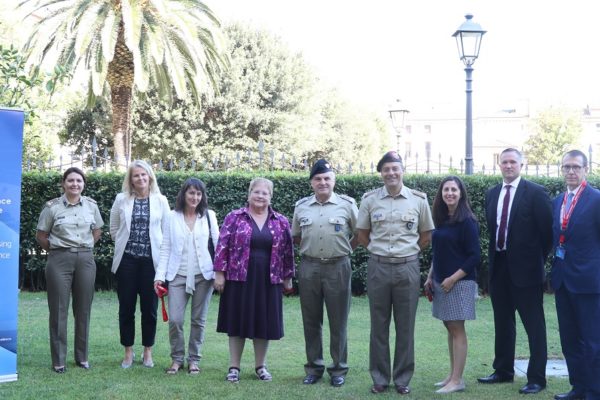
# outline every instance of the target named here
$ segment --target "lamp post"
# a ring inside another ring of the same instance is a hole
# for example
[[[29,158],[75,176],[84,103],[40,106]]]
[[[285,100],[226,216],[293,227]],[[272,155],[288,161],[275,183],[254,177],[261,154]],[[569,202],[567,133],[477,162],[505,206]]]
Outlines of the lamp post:
[[[396,133],[396,138],[397,140],[396,145],[397,149],[396,150],[399,155],[400,153],[400,138],[405,126],[405,118],[407,113],[408,115],[409,110],[401,107],[401,103],[398,99],[395,109],[389,110],[390,118],[392,122],[392,125]]]
[[[465,173],[469,175],[473,174],[473,153],[472,130],[472,66],[479,54],[482,36],[486,33],[479,24],[472,21],[473,15],[467,14],[463,23],[453,35],[456,39],[459,55],[465,65],[466,79],[466,143],[465,166]]]

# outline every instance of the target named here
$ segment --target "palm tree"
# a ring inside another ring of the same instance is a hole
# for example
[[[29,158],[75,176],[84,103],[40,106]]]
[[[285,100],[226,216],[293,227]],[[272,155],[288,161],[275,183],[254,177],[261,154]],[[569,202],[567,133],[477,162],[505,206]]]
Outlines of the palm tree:
[[[217,91],[217,74],[229,65],[219,19],[204,3],[198,0],[24,0],[18,6],[27,9],[28,15],[39,18],[25,47],[30,55],[30,61],[37,64],[54,61],[72,72],[75,81],[87,82],[88,94],[88,106],[92,106],[97,96],[110,96],[113,116],[112,129],[114,140],[115,159],[126,162],[131,156],[131,112],[134,89],[143,93],[153,87],[162,97],[172,101],[173,90],[179,99],[185,99],[190,95],[199,103],[202,95]]]

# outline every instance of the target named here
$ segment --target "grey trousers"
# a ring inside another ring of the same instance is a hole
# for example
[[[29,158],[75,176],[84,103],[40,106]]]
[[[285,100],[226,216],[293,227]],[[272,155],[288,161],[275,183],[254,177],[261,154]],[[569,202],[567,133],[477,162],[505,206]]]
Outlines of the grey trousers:
[[[191,319],[190,334],[188,344],[188,362],[198,362],[201,357],[201,350],[205,335],[206,319],[211,298],[213,291],[213,280],[206,280],[201,273],[195,276],[195,288],[193,296],[185,292],[186,284],[186,276],[176,275],[174,279],[169,282],[168,302],[169,320],[169,336],[171,348],[171,357],[173,362],[183,364],[185,354],[184,331],[184,323],[185,311],[189,300],[191,297]]]
[[[323,356],[322,334],[323,316],[323,304],[325,304],[329,321],[330,339],[330,354],[333,362],[326,368],[330,376],[345,376],[348,370],[347,359],[347,323],[351,302],[351,263],[349,257],[344,257],[332,263],[323,263],[316,261],[302,258],[298,274],[298,280],[306,349],[307,362],[304,367],[307,374],[322,376],[325,370]]]
[[[419,259],[402,264],[391,264],[378,262],[373,256],[368,260],[367,283],[371,322],[369,368],[373,383],[377,385],[388,386],[390,381],[395,385],[408,385],[414,373],[414,328],[419,294],[420,282]],[[392,314],[393,313],[396,334],[393,367],[392,371],[390,361],[389,328]]]
[[[45,274],[47,286],[47,295],[49,311],[49,330],[51,355],[53,366],[65,366],[67,350],[67,324],[70,298],[72,293],[73,301],[72,305],[75,327],[74,344],[75,350],[74,357],[76,363],[88,361],[88,344],[91,307],[93,298],[96,273],[96,266],[91,249],[80,251],[76,249],[59,249],[49,251]]]

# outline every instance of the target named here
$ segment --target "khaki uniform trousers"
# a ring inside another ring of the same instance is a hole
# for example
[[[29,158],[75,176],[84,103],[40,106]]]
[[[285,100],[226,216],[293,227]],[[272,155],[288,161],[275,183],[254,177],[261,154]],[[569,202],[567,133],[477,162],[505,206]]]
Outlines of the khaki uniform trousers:
[[[330,376],[345,376],[348,370],[347,359],[347,323],[351,302],[351,263],[348,255],[324,262],[313,259],[302,257],[298,274],[298,282],[306,348],[307,363],[305,365],[306,374],[322,376],[325,370],[323,356],[322,334],[323,316],[323,304],[325,304],[329,321],[330,339],[330,353],[333,363],[326,368]]]
[[[45,273],[47,286],[47,293],[49,312],[49,327],[51,355],[53,366],[65,366],[67,349],[67,324],[70,298],[72,292],[73,302],[72,306],[74,318],[75,328],[74,342],[75,348],[74,358],[76,363],[88,361],[88,344],[90,320],[96,273],[96,266],[91,248],[63,248],[50,250]]]
[[[371,255],[368,262],[367,279],[367,288],[369,301],[371,322],[369,368],[374,385],[388,386],[391,379],[393,384],[408,386],[414,372],[414,330],[420,285],[420,272],[418,258],[404,263],[394,263],[382,262],[383,258],[376,255]],[[390,363],[389,328],[392,312],[396,331],[393,370],[392,372]]]

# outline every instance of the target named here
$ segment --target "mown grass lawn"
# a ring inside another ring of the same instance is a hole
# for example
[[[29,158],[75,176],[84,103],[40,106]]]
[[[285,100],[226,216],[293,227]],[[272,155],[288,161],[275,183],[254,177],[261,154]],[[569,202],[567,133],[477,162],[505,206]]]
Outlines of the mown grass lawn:
[[[155,368],[147,369],[141,365],[141,345],[136,345],[136,364],[128,370],[121,370],[122,349],[119,343],[116,292],[97,293],[94,299],[90,340],[90,362],[93,368],[88,372],[74,366],[72,348],[72,336],[69,337],[67,373],[62,375],[52,372],[48,341],[48,313],[45,293],[20,293],[19,309],[18,381],[0,384],[0,399],[126,399],[161,400],[184,399],[327,399],[399,398],[395,391],[380,395],[370,395],[371,380],[368,371],[369,312],[367,297],[354,297],[349,322],[349,372],[346,385],[340,388],[333,388],[324,380],[312,386],[303,386],[304,343],[298,297],[285,298],[285,337],[279,341],[272,342],[269,352],[268,365],[273,375],[273,382],[260,382],[254,377],[253,352],[251,343],[247,344],[243,359],[241,381],[237,386],[226,382],[224,378],[228,365],[227,336],[215,332],[218,297],[214,297],[210,308],[200,376],[190,376],[184,373],[168,377],[163,371],[170,363],[167,325],[160,320],[154,354]],[[476,378],[490,373],[493,356],[493,319],[489,298],[482,298],[477,305],[477,320],[468,322],[469,352],[465,377],[467,388],[465,392],[442,396],[435,394],[433,384],[446,376],[448,365],[446,334],[441,322],[431,318],[430,305],[424,297],[418,308],[416,332],[416,371],[411,383],[412,393],[404,399],[523,399],[517,390],[526,383],[524,378],[517,378],[513,384],[487,385],[477,384]],[[561,357],[553,295],[545,296],[545,303],[550,357]],[[570,389],[567,379],[549,378],[547,391],[529,397],[537,399],[551,399],[553,395]],[[517,357],[528,357],[527,340],[520,325],[517,340]],[[328,352],[328,328],[324,332],[325,351]],[[71,336],[73,324],[70,319],[69,329]]]

